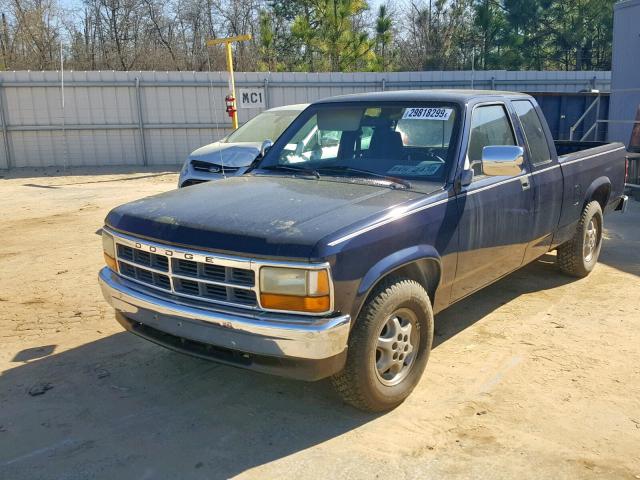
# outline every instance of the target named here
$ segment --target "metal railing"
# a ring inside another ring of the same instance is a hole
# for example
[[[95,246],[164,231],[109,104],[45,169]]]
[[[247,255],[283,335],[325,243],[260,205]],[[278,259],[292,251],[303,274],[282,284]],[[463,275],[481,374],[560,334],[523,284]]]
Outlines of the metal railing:
[[[596,97],[582,115],[570,128],[569,140],[572,141],[574,140],[574,135],[579,125],[583,123],[595,106],[596,110],[595,116],[596,120],[592,126],[586,131],[580,139],[580,141],[585,141],[595,128],[595,133],[594,138],[597,139],[598,137],[598,125],[600,122],[599,117],[600,113],[601,97],[599,91]]]

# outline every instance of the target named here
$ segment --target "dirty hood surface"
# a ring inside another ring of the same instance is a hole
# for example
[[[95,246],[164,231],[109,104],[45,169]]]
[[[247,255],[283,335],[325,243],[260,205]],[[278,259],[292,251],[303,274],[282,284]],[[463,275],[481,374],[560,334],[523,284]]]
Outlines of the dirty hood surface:
[[[242,167],[247,166],[260,154],[261,142],[252,142],[232,143],[216,142],[201,147],[194,151],[189,155],[189,159],[201,161],[219,165],[223,164],[230,167]]]
[[[107,215],[106,223],[117,230],[163,243],[229,253],[250,254],[257,256],[278,256],[292,258],[309,258],[315,245],[325,237],[370,217],[376,218],[395,206],[420,198],[424,198],[424,194],[406,190],[398,190],[374,185],[288,177],[275,175],[235,177],[176,190],[132,202],[116,208]]]

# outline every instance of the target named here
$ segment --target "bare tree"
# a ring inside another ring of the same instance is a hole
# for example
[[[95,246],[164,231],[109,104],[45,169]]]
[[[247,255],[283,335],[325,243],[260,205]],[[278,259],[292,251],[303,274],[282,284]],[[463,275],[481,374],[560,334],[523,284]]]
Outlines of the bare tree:
[[[562,0],[416,0],[389,1],[374,11],[366,0],[81,0],[78,7],[61,7],[56,0],[0,0],[0,69],[55,69],[59,67],[59,50],[62,42],[66,64],[73,69],[158,70],[225,70],[224,48],[206,46],[207,39],[250,33],[253,40],[234,44],[234,62],[238,70],[253,71],[261,69],[299,71],[417,70],[470,68],[474,51],[478,53],[478,68],[544,68],[585,69],[610,67],[613,0],[581,0],[577,2]]]

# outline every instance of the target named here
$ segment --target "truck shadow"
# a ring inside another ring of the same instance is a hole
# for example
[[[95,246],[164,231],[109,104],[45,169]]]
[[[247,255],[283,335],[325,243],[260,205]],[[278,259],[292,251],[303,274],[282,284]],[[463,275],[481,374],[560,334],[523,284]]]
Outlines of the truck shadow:
[[[640,202],[630,200],[626,214],[614,213],[608,214],[605,218],[604,245],[600,255],[599,262],[620,270],[640,277]]]
[[[443,343],[465,329],[469,327],[503,305],[524,294],[542,291],[559,287],[575,281],[576,279],[562,274],[555,264],[555,255],[548,254],[525,267],[511,274],[499,281],[460,301],[437,315],[435,319],[435,325],[434,348]]]
[[[215,364],[175,353],[123,332],[56,354],[37,359],[27,351],[13,356],[16,367],[0,375],[0,477],[13,479],[50,478],[229,478],[254,467],[277,460],[337,437],[376,418],[341,404],[327,381],[315,383],[296,382]]]
[[[555,265],[555,254],[546,254],[538,260],[459,302],[436,316],[435,323],[436,334],[434,340],[434,348],[473,324],[501,306],[521,295],[558,287],[575,281],[578,279],[562,274]],[[623,215],[616,213],[610,213],[605,218],[604,242],[599,259],[600,263],[629,274],[640,276],[640,202],[630,201],[628,211]]]

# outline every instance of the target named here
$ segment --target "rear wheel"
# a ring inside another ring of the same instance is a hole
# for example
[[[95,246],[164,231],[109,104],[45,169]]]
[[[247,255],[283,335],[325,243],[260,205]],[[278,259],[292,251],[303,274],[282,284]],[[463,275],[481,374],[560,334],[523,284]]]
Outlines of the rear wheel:
[[[420,284],[412,280],[395,278],[383,281],[375,290],[365,305],[350,335],[346,366],[344,370],[333,377],[334,386],[346,402],[362,410],[374,412],[392,409],[401,403],[411,392],[418,382],[424,370],[430,353],[433,336],[433,314],[428,294]]]
[[[557,262],[561,271],[569,275],[581,278],[586,276],[592,271],[596,264],[601,250],[602,242],[603,220],[602,210],[598,202],[592,201],[584,208],[575,233],[572,239],[559,247],[558,248]]]

